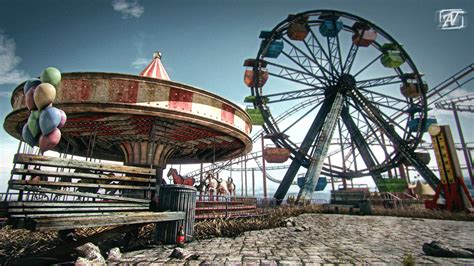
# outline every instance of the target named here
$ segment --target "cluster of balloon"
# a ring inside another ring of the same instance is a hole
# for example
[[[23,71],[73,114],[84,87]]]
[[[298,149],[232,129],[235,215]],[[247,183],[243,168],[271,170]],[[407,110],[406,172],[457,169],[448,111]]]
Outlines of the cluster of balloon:
[[[22,133],[23,140],[31,146],[39,146],[41,151],[44,152],[53,148],[60,142],[61,136],[60,128],[64,126],[67,118],[65,112],[52,106],[52,104],[56,96],[56,87],[59,83],[61,79],[61,74],[59,70],[53,67],[47,67],[42,73],[40,79],[34,79],[26,81],[24,88],[25,99],[26,105],[30,112],[27,123],[23,126]]]

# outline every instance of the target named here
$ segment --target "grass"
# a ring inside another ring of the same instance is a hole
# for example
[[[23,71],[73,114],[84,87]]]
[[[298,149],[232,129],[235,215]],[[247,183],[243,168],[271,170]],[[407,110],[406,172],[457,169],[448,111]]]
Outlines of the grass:
[[[402,264],[405,266],[411,266],[415,265],[415,258],[411,255],[413,254],[406,254],[403,259]]]

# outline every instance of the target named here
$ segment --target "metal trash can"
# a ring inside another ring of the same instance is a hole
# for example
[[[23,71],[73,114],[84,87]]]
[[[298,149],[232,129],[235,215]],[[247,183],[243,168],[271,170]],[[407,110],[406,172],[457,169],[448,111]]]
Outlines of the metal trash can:
[[[164,185],[161,189],[159,199],[159,204],[158,211],[181,211],[185,212],[185,220],[162,222],[157,223],[156,226],[155,236],[157,240],[161,241],[166,244],[175,244],[179,227],[182,225],[186,236],[185,239],[187,243],[193,240],[194,224],[195,217],[196,197],[197,189],[191,186],[181,185]]]

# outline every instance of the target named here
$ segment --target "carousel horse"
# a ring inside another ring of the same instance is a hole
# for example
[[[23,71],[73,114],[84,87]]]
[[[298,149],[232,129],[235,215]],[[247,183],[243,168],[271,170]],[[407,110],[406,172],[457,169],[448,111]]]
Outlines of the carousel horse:
[[[167,174],[167,178],[168,177],[172,176],[174,185],[175,184],[180,184],[184,185],[193,186],[195,182],[194,178],[190,177],[191,178],[184,178],[180,175],[178,173],[176,169],[172,168],[171,167]]]
[[[193,186],[196,188],[197,192],[204,193],[206,192],[206,183],[204,179],[201,183],[200,181],[199,184]]]
[[[209,200],[212,201],[213,201],[213,197],[217,190],[218,184],[219,186],[218,180],[213,174],[209,172],[206,177],[205,182],[206,183],[207,183],[205,191],[207,195],[208,193],[209,195]]]
[[[218,180],[217,178],[218,183],[217,190],[217,195],[220,196],[227,196],[229,193],[228,187],[228,183],[227,181],[223,181],[220,177]]]
[[[235,192],[236,188],[236,187],[233,181],[232,177],[228,177],[227,184],[227,188],[230,196],[235,196],[236,190]]]

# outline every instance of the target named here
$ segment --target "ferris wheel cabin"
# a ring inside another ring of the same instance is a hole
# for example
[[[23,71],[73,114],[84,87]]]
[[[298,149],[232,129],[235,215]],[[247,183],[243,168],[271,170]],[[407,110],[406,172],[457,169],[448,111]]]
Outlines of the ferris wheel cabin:
[[[383,54],[381,58],[381,62],[384,67],[391,68],[397,68],[405,62],[405,60],[402,56],[398,46],[397,44],[390,43],[386,43],[381,47]]]

